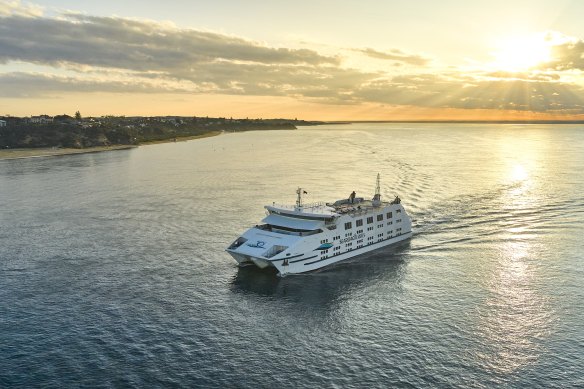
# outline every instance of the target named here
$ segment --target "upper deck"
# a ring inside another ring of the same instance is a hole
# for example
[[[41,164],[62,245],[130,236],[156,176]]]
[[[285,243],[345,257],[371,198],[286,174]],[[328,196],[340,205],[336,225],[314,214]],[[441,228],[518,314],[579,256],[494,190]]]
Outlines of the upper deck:
[[[271,206],[265,206],[269,213],[277,214],[289,217],[314,220],[325,220],[334,218],[339,216],[335,209],[327,204],[321,203],[306,204],[301,206],[285,205],[273,203]]]
[[[398,204],[402,201],[397,197],[391,202],[384,201],[366,200],[361,197],[352,200],[346,199],[337,200],[333,203],[316,203],[301,205],[283,205],[274,203],[270,206],[264,206],[270,214],[275,214],[293,218],[313,220],[323,220],[330,221],[346,214],[365,214],[393,204]]]
[[[338,215],[350,214],[348,215],[360,215],[370,213],[386,207],[393,204],[399,204],[399,198],[391,202],[384,201],[366,200],[362,198],[355,198],[353,202],[351,202],[347,199],[339,200],[332,204],[330,204],[335,210]]]

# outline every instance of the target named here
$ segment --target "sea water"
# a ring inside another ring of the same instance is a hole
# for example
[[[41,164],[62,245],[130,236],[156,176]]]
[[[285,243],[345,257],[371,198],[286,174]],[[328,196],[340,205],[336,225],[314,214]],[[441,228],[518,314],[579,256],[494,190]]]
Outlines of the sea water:
[[[0,161],[0,387],[495,387],[576,387],[584,384],[584,125],[414,124],[353,124],[306,127],[293,131],[257,131],[94,154]],[[377,172],[381,174],[381,193],[386,200],[398,195],[414,221],[411,241],[308,274],[278,278],[274,273],[239,267],[224,249],[246,229],[262,220],[266,203],[294,203],[297,186],[307,191],[304,201],[335,201],[355,191],[359,197],[373,197]]]

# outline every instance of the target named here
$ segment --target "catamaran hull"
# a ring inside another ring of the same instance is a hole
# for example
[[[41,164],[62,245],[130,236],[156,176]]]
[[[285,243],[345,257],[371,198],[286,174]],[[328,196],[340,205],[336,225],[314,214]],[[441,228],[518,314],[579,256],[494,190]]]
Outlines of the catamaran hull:
[[[262,258],[253,257],[253,256],[244,255],[228,250],[230,254],[237,262],[239,266],[243,266],[254,265],[262,269],[271,266],[271,262],[266,259]]]
[[[310,252],[292,257],[272,260],[267,259],[241,255],[231,250],[227,250],[233,257],[237,261],[240,266],[255,265],[262,269],[269,267],[275,268],[282,277],[288,274],[296,274],[314,271],[364,254],[379,250],[409,239],[413,236],[411,231],[395,237],[372,243],[366,246],[348,251],[344,253],[323,258],[316,252]]]

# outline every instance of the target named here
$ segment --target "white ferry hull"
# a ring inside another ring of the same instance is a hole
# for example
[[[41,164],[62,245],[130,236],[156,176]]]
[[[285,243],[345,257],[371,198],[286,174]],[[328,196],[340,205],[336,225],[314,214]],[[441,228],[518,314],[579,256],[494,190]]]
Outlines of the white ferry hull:
[[[358,256],[385,248],[392,245],[406,240],[412,238],[412,231],[401,235],[381,242],[377,242],[373,244],[338,255],[324,259],[311,258],[309,255],[305,260],[300,259],[296,262],[290,260],[287,266],[283,265],[284,260],[272,262],[272,266],[278,270],[279,274],[283,276],[287,274],[298,274],[317,270]]]
[[[263,258],[261,258],[250,256],[241,255],[229,250],[227,250],[237,262],[241,266],[254,265],[262,269],[268,267],[272,266],[271,262]]]

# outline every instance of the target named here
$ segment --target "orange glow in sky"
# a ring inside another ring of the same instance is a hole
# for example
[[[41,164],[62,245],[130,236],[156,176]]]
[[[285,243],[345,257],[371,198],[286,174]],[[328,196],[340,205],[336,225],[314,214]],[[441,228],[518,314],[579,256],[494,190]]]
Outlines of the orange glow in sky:
[[[578,16],[584,14],[584,3],[565,1],[508,2],[500,0],[468,2],[423,2],[425,6],[364,0],[363,4],[319,1],[273,4],[253,0],[244,4],[227,2],[200,4],[171,0],[162,7],[156,2],[147,1],[138,9],[114,0],[75,2],[67,0],[26,2],[15,0],[0,0],[0,114],[23,116],[38,114],[72,114],[79,109],[84,115],[197,115],[270,118],[279,117],[315,120],[581,120],[584,116],[584,27]]]

